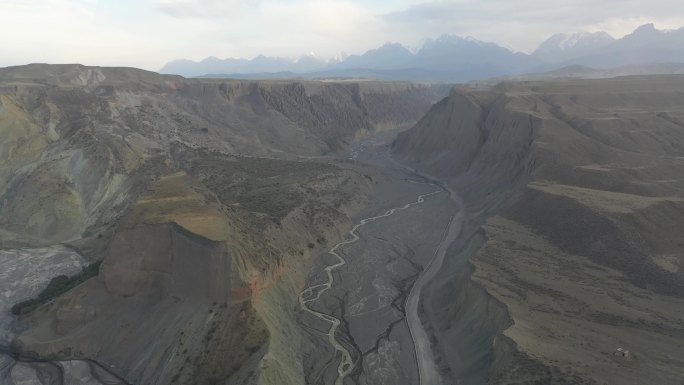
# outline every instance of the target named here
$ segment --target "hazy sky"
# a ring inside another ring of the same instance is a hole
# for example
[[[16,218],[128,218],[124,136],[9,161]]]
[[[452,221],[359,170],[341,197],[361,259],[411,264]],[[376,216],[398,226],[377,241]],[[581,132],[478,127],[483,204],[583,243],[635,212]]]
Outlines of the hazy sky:
[[[140,0],[0,0],[0,66],[42,62],[58,63],[75,62],[91,65],[133,66],[157,71],[167,61],[179,58],[200,60],[208,56],[250,58],[261,53],[271,56],[297,57],[310,52],[327,59],[342,52],[360,53],[389,41],[398,42],[413,48],[420,46],[424,39],[446,33],[492,41],[515,50],[529,52],[552,33],[604,30],[619,38],[643,23],[653,22],[659,29],[684,27],[684,10],[681,0],[562,0],[446,0],[442,1],[384,0]]]

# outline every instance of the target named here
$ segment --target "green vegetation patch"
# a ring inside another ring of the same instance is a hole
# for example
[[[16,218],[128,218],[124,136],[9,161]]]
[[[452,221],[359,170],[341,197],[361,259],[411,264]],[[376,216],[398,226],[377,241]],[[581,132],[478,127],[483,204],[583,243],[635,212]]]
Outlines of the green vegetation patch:
[[[91,278],[98,275],[101,261],[82,267],[82,271],[73,276],[69,277],[65,275],[60,275],[52,278],[46,288],[35,298],[30,299],[17,303],[11,308],[11,312],[15,315],[19,315],[26,314],[32,311],[51,300],[72,289]]]

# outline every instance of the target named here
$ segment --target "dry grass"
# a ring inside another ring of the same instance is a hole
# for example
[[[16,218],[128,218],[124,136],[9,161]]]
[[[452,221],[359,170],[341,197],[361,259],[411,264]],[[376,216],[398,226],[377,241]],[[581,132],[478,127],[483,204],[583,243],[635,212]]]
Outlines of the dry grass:
[[[498,299],[505,303],[515,324],[504,332],[517,343],[520,350],[547,365],[578,373],[584,378],[591,378],[602,384],[678,384],[681,379],[681,369],[684,365],[684,355],[682,311],[684,300],[655,294],[645,289],[634,286],[618,271],[601,266],[583,257],[565,253],[520,224],[500,217],[491,218],[486,227],[489,240],[473,260],[476,267],[474,278]],[[627,348],[635,354],[635,360],[625,360],[612,355],[617,347]]]
[[[639,195],[585,188],[576,186],[559,184],[548,182],[533,182],[528,185],[529,188],[546,192],[547,193],[567,197],[578,201],[579,203],[599,212],[620,213],[629,213],[646,208],[657,203],[668,202],[684,202],[684,197],[673,196],[671,197],[648,197]]]

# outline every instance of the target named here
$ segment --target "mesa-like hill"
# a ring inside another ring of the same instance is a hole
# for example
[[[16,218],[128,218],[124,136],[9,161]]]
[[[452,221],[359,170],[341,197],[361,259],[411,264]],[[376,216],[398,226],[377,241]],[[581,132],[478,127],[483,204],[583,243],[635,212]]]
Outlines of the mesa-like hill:
[[[452,248],[452,255],[442,272],[430,285],[424,309],[436,339],[435,351],[440,352],[445,375],[455,382],[503,384],[566,383],[676,384],[681,381],[684,333],[681,317],[684,306],[684,190],[684,76],[637,76],[598,80],[503,83],[487,91],[454,90],[450,96],[436,105],[415,127],[399,135],[392,150],[398,159],[428,174],[446,180],[465,201],[472,221],[464,236],[469,240]],[[630,350],[626,358],[617,348]],[[472,255],[470,269],[464,263]],[[496,301],[487,301],[488,292]],[[461,341],[456,345],[441,341]]]

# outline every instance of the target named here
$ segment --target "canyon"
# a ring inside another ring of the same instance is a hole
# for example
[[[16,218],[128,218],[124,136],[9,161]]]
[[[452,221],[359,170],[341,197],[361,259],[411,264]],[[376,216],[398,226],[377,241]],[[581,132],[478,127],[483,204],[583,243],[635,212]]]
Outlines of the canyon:
[[[0,262],[2,273],[0,381],[10,384],[425,384],[680,384],[684,367],[683,335],[684,181],[684,76],[634,76],[595,80],[506,81],[486,88],[401,82],[190,79],[132,69],[58,65],[30,65],[0,69]],[[630,359],[615,354],[617,348],[630,349]]]

